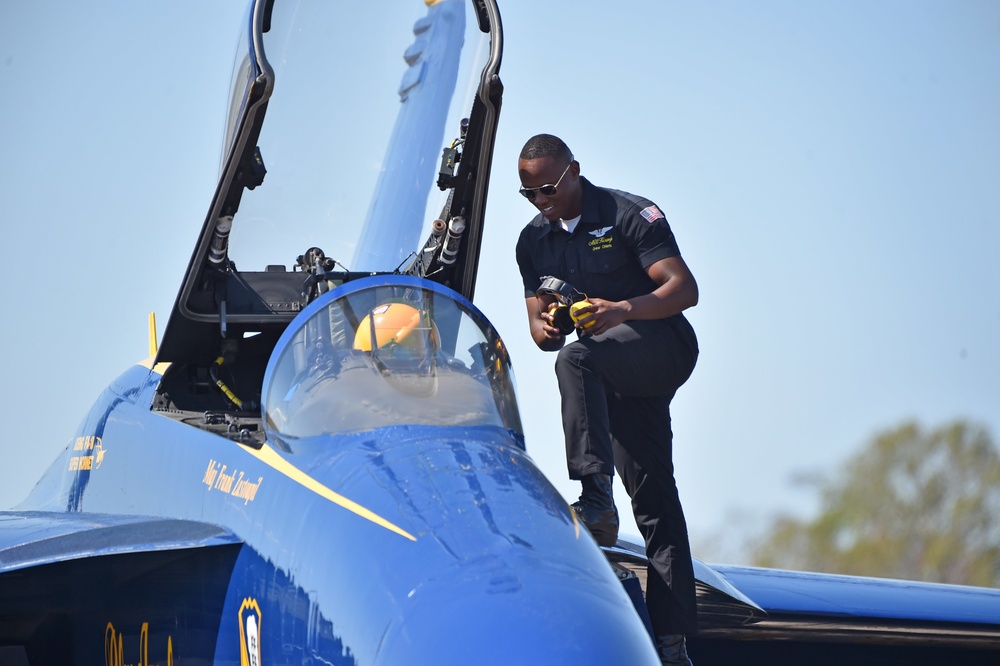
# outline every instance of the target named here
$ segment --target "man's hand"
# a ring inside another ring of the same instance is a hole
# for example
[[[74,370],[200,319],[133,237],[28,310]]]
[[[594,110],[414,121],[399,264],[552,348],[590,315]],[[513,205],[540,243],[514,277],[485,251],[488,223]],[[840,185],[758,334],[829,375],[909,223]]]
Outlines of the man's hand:
[[[529,320],[530,333],[537,346],[544,351],[558,351],[565,342],[565,337],[554,324],[552,315],[549,311],[549,305],[555,302],[554,297],[541,297],[534,296],[526,298],[526,307]]]
[[[625,321],[628,317],[630,306],[627,301],[617,302],[587,297],[591,305],[582,307],[576,310],[576,328],[583,335],[598,335]]]

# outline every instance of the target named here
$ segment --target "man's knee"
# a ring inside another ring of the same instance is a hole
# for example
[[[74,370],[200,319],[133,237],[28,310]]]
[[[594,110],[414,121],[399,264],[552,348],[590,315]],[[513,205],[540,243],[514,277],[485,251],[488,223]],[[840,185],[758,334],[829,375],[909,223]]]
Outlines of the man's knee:
[[[587,350],[583,345],[574,342],[564,346],[558,353],[555,363],[555,370],[557,377],[561,377],[579,372],[580,368],[586,366]]]

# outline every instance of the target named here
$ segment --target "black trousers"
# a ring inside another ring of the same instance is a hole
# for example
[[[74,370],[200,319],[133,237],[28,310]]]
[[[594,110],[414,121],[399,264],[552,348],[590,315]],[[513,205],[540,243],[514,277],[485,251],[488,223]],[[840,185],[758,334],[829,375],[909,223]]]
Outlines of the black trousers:
[[[560,390],[569,476],[574,480],[593,473],[613,474],[616,469],[631,500],[636,523],[645,541],[649,562],[646,599],[655,635],[696,633],[697,623],[694,577],[686,524],[675,480],[672,459],[672,435],[669,405],[677,389],[689,378],[699,354],[694,331],[683,315],[662,320],[625,322],[598,336],[586,336],[566,345],[558,354],[555,367]]]

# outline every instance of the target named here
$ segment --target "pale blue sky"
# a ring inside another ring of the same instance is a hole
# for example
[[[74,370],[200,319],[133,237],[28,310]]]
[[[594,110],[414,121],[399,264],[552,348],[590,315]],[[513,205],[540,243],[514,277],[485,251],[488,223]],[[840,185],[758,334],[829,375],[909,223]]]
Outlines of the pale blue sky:
[[[568,142],[591,181],[648,196],[664,209],[701,288],[702,301],[690,314],[702,344],[700,365],[674,401],[675,462],[696,556],[712,557],[713,535],[728,529],[739,532],[780,510],[806,516],[815,509],[814,494],[791,483],[801,473],[832,471],[876,432],[913,417],[929,427],[960,417],[984,424],[1000,439],[1000,212],[1000,4],[993,1],[726,2],[518,0],[501,4],[506,46],[501,74],[505,88],[476,303],[497,325],[512,351],[529,451],[568,500],[577,490],[566,478],[552,360],[529,341],[513,249],[518,232],[534,211],[516,193],[516,155],[534,132],[555,132]],[[147,353],[146,312],[157,312],[162,330],[214,188],[233,51],[244,2],[94,3],[0,0],[0,267],[9,291],[0,339],[6,433],[0,474],[0,507],[16,504],[60,451],[104,385]]]

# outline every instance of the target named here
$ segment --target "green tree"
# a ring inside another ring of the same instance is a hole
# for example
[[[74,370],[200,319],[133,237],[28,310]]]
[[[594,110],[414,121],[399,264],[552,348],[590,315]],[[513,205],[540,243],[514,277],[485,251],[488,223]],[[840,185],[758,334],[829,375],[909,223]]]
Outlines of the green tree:
[[[847,461],[835,476],[820,482],[821,514],[813,520],[800,520],[784,516],[777,517],[751,552],[753,563],[762,566],[995,587],[1000,586],[1000,454],[986,430],[960,420],[926,433],[913,421],[875,436],[862,451]]]

